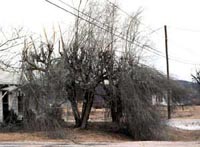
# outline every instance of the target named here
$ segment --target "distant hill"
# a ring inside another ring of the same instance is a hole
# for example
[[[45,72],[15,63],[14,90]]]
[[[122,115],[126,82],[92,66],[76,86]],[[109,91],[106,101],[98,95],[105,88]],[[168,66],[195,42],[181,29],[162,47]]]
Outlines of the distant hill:
[[[188,81],[181,80],[177,80],[177,82],[185,88],[198,88],[199,85],[196,83]]]
[[[200,86],[196,83],[188,81],[181,80],[177,80],[177,81],[181,86],[187,90],[187,94],[182,98],[181,97],[181,101],[185,104],[195,104],[200,105]]]

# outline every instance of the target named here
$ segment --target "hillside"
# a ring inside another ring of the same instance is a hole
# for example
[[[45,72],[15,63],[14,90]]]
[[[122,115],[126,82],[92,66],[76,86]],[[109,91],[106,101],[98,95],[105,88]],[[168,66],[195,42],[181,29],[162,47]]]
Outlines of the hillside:
[[[184,88],[185,88],[186,91],[187,89],[187,93],[182,99],[181,97],[181,102],[185,103],[183,104],[189,104],[187,105],[194,104],[200,105],[200,92],[199,85],[196,83],[188,81],[181,80],[177,80],[178,83]]]

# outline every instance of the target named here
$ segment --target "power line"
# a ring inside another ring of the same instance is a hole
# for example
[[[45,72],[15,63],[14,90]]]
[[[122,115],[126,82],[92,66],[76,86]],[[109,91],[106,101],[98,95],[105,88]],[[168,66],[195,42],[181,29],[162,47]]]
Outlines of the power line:
[[[112,33],[112,35],[113,35],[121,39],[136,45],[137,46],[146,50],[152,53],[161,57],[165,58],[165,55],[162,55],[160,51],[154,48],[147,45],[141,45],[141,43],[137,42],[134,43],[134,42],[125,38],[119,34]],[[74,16],[78,17],[83,20],[103,30],[107,32],[111,32],[110,31],[101,26],[82,17],[77,15],[78,14],[75,14],[72,12],[56,4],[48,0],[44,0],[47,2],[66,12]],[[178,59],[175,59],[171,57],[169,59],[174,61],[177,62],[185,64],[196,65],[198,65],[193,63],[183,61]],[[91,16],[89,16],[85,14],[88,18],[89,17]],[[94,18],[90,17],[92,18],[90,19],[94,19],[95,20]],[[97,19],[96,21],[98,22]],[[76,9],[75,7],[74,9]]]
[[[134,17],[127,12],[114,3],[109,0],[106,0],[107,2],[111,4],[122,12],[128,16],[128,17],[132,18]],[[153,32],[154,30],[140,21],[141,20],[136,20],[140,23]]]
[[[178,58],[174,56],[170,55],[169,54],[170,59],[175,61],[178,62],[185,64],[196,65],[198,64],[188,61],[190,60],[185,60],[182,58]],[[177,42],[172,39],[170,39],[172,44],[173,45],[179,48],[185,49],[185,51],[191,50],[188,48],[186,48],[180,45],[181,44],[177,44]],[[155,32],[158,36],[159,34],[158,35],[156,30]],[[161,37],[164,39],[164,38],[162,35]]]
[[[100,21],[96,19],[81,11],[80,11],[76,8],[72,6],[61,0],[57,0],[59,1],[65,5],[71,8],[79,13],[79,12],[85,16],[88,17],[94,21],[98,22],[104,26],[105,26],[111,29],[112,27],[108,25],[107,25],[104,23],[103,23]],[[147,45],[144,45],[144,47],[146,47],[150,49],[161,53],[160,51],[153,48]],[[152,34],[156,32],[162,28],[162,27],[157,28],[159,29],[151,30],[153,31],[149,33]],[[129,41],[126,39],[128,38],[120,38],[122,39],[132,43],[133,43],[133,42],[129,40]],[[135,40],[135,42],[137,42],[138,44],[142,44],[140,43],[139,42]],[[122,32],[121,33],[117,31],[117,34],[118,32],[121,36]],[[111,31],[107,30],[107,31],[113,33]],[[118,28],[114,28],[114,30],[116,29]],[[80,17],[79,15],[78,17]]]
[[[153,30],[152,28],[152,31],[147,35],[150,35],[157,32],[163,28],[164,27],[160,27],[158,28]]]
[[[200,65],[200,64],[194,63],[184,60],[178,59],[173,57],[169,57],[169,60],[172,61],[177,62],[182,64],[191,65],[195,66]],[[163,59],[167,57],[166,56],[158,53],[154,52],[154,54],[163,58]],[[125,51],[115,50],[116,52],[125,53]]]
[[[131,18],[133,18],[133,16],[132,16],[127,12],[114,3],[109,0],[105,0],[108,2],[113,5],[113,6],[117,8],[125,14]],[[170,58],[168,59],[173,60],[177,62],[180,62],[186,64],[196,65],[196,64],[182,60],[176,59],[170,55],[169,54]],[[159,28],[154,30],[148,26],[147,26],[140,21],[138,19],[139,22],[145,26],[150,30],[151,30],[150,34],[156,33],[163,28],[161,27]],[[197,30],[185,28],[180,28],[176,27],[176,29],[182,30],[185,31],[196,32],[200,32],[200,30]]]
[[[109,30],[104,28],[105,27],[99,26],[99,25],[84,18],[79,15],[75,14],[72,12],[52,2],[48,0],[44,0],[47,2],[55,6],[60,9],[61,9],[66,12],[77,17],[78,17],[83,20],[103,30],[107,32],[110,32],[111,33]],[[139,47],[144,48],[149,51],[152,50],[158,52],[162,53],[160,51],[153,48],[147,45],[140,45],[142,44],[137,41],[135,40],[134,39],[135,43],[132,41],[127,39],[120,35],[121,33],[119,34],[113,33],[111,34],[117,37],[130,43],[134,44]],[[91,17],[93,19],[97,21],[97,20]],[[86,15],[89,17],[91,16]],[[74,9],[76,9],[75,7]],[[148,50],[149,48],[150,50]]]
[[[176,59],[176,62],[180,62],[184,64],[196,65],[198,64],[193,63],[188,60],[185,60],[181,58],[177,59],[177,57],[170,55],[169,54],[170,59],[175,61]],[[170,39],[172,44],[173,45],[180,48],[187,50],[185,51],[191,50],[188,48],[186,48],[182,46],[181,45],[176,43],[177,42],[172,39]],[[156,31],[152,32],[160,36],[158,33],[158,31]],[[161,37],[164,39],[164,38],[162,35]],[[159,30],[159,29],[160,28],[156,29]]]
[[[182,31],[191,32],[196,33],[200,33],[200,30],[193,29],[187,28],[177,27],[169,26],[170,28]]]
[[[104,27],[105,24],[106,27],[111,28],[110,26],[103,23],[94,18],[93,18],[87,14],[82,11],[81,11],[76,8],[61,0],[58,0],[58,1],[67,6],[71,8],[79,13],[81,13],[83,15],[88,17],[94,21],[100,22]]]
[[[173,58],[169,58],[170,60],[184,64],[191,65],[195,65],[193,66],[200,65],[200,62],[199,64],[185,61],[186,60],[182,60]]]

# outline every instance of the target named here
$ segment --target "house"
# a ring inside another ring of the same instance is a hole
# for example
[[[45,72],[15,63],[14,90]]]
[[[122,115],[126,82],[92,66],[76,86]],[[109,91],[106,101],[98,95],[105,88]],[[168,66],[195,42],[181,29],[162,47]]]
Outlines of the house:
[[[15,114],[20,115],[22,112],[22,96],[21,92],[18,87],[17,79],[16,74],[12,74],[7,72],[1,71],[0,72],[0,123],[4,122],[7,118],[9,114],[10,110],[13,110]]]
[[[155,105],[167,106],[167,101],[166,96],[162,96],[154,95],[152,97],[152,104]]]

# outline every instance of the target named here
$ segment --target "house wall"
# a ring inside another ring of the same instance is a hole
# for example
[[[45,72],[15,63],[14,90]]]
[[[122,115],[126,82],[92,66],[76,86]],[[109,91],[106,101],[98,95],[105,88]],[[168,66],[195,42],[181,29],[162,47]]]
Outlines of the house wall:
[[[12,92],[10,93],[9,94],[9,110],[13,109],[16,114],[18,115],[18,99],[16,93],[17,92]]]
[[[158,105],[167,106],[167,102],[165,98],[166,97],[161,96],[161,97],[154,95],[152,97],[152,105]]]
[[[13,93],[9,93],[8,97],[9,103],[9,110],[13,109],[16,114],[18,115],[18,101],[17,97],[16,92],[11,92]],[[3,122],[3,100],[1,99],[2,97],[2,92],[0,92],[0,122]]]
[[[1,97],[2,99],[2,92],[0,92],[0,122],[3,122],[3,103]]]

